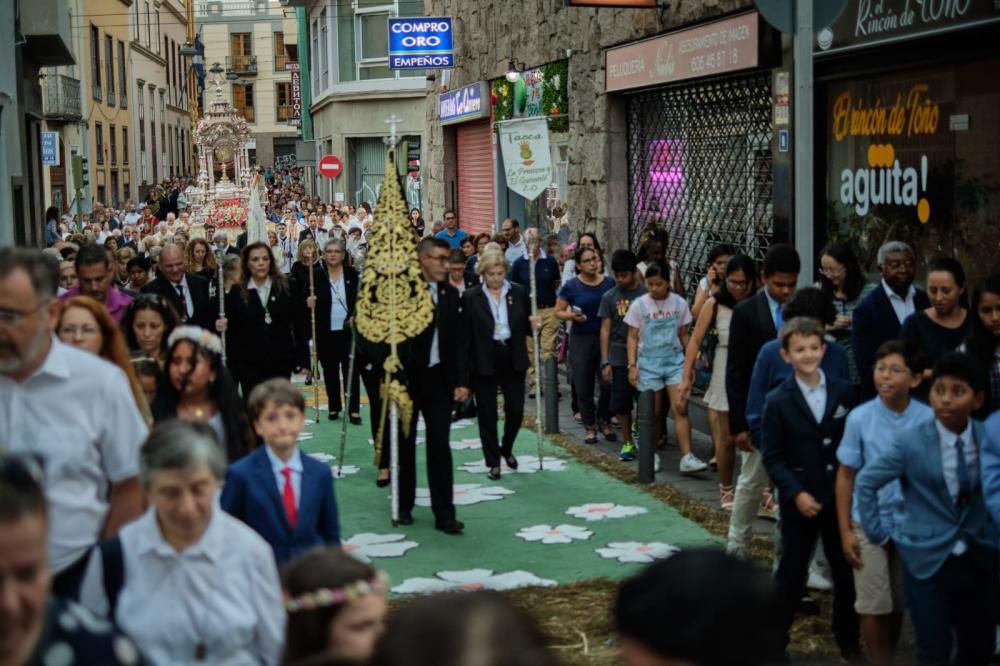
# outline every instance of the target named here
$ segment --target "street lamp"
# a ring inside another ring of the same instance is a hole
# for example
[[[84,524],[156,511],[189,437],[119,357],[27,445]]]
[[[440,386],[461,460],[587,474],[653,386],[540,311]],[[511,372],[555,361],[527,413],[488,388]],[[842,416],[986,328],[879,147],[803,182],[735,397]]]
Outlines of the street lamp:
[[[194,45],[191,41],[186,41],[182,46],[179,52],[182,57],[193,57],[198,54],[196,49]]]
[[[512,83],[516,82],[521,76],[521,71],[525,70],[525,65],[514,58],[511,58],[508,65],[508,68],[505,74],[506,80]]]
[[[215,62],[209,70],[209,72],[217,75],[222,73],[225,71],[219,63]]]

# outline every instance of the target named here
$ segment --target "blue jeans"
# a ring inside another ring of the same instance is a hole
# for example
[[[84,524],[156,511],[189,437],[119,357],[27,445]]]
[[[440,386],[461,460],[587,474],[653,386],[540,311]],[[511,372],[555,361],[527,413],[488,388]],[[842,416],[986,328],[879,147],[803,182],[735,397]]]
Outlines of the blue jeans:
[[[995,551],[971,545],[969,550],[961,556],[950,556],[935,574],[924,580],[917,579],[904,567],[904,595],[914,628],[917,662],[923,666],[943,666],[951,663],[969,666],[987,664],[993,655],[995,634],[994,591],[997,581],[997,555]],[[953,644],[958,644],[955,660],[951,661]],[[973,553],[971,548],[977,548],[978,552]]]

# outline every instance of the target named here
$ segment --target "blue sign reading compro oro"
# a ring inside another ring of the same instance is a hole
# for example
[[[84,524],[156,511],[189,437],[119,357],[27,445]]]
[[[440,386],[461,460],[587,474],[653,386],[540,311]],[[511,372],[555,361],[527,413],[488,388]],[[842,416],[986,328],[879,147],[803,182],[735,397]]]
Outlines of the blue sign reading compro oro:
[[[414,18],[388,18],[389,47],[388,52],[390,69],[450,68],[454,66],[454,57],[451,18],[412,17]]]

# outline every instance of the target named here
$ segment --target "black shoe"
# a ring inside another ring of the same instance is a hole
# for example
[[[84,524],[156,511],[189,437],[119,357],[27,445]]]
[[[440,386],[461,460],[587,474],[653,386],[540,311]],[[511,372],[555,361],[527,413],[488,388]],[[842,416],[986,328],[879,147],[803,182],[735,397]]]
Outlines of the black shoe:
[[[332,412],[328,412],[328,418],[331,422],[332,421],[338,420],[339,416],[339,412],[334,412],[330,411]]]
[[[803,615],[812,616],[816,616],[820,614],[820,606],[816,600],[809,596],[804,596],[800,601],[798,605],[797,612]]]
[[[505,461],[510,469],[516,471],[518,468],[519,464],[516,458],[512,455],[505,457]]]
[[[390,484],[391,480],[391,476],[384,479],[376,478],[375,482],[376,486],[381,488],[386,487]]]
[[[349,415],[349,420],[350,424],[355,425],[361,425],[362,423],[362,419],[360,415],[351,415],[350,417]]]
[[[435,529],[451,535],[460,535],[464,529],[464,523],[460,522],[455,519],[450,519],[435,524]]]
[[[495,481],[501,479],[501,474],[500,467],[494,467],[490,468],[487,475],[489,479]]]
[[[403,525],[412,525],[414,522],[411,512],[406,512],[400,511],[399,514],[398,524]]]

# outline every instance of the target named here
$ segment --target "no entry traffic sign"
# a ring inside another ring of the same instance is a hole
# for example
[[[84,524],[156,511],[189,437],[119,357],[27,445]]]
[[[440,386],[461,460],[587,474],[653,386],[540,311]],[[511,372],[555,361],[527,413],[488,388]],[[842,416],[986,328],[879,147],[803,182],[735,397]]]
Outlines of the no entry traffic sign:
[[[326,155],[319,161],[319,171],[321,175],[327,178],[336,178],[341,174],[343,167],[342,163],[339,158],[333,155]]]

